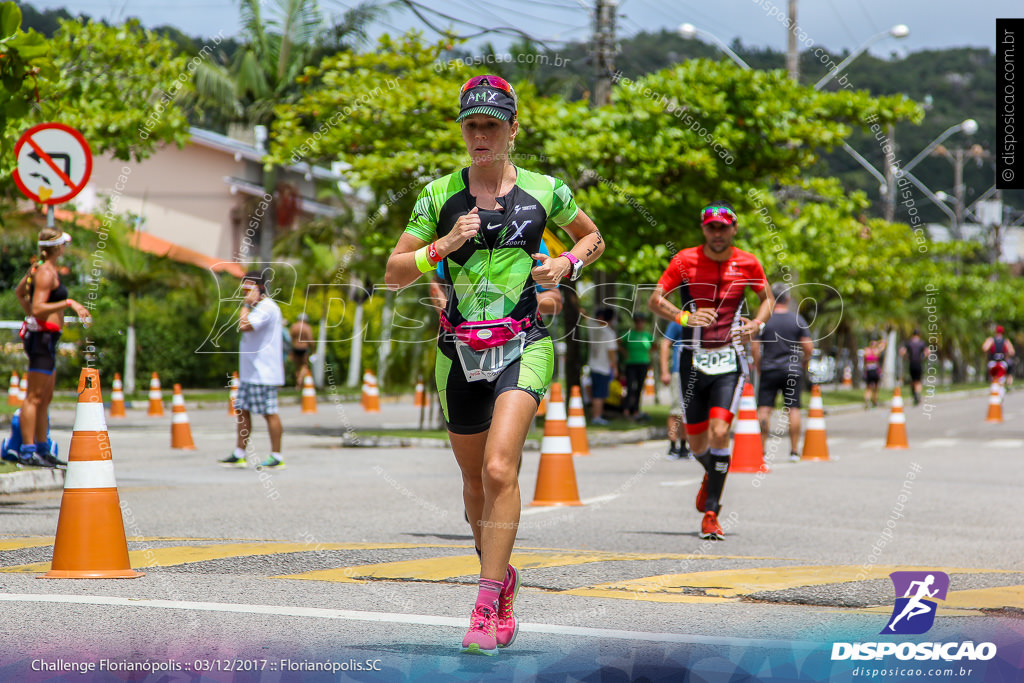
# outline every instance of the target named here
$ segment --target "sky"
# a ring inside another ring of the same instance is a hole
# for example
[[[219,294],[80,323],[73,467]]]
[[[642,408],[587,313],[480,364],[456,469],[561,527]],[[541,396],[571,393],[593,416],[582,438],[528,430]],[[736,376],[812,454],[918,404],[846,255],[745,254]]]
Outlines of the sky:
[[[870,51],[877,56],[964,46],[995,48],[995,18],[1024,16],[1024,2],[1017,0],[801,0],[797,20],[810,41],[832,51],[853,50],[899,23],[909,26],[910,34],[899,40],[888,36],[872,44]],[[619,0],[616,30],[620,38],[646,30],[674,29],[684,22],[711,33],[727,43],[738,37],[744,45],[786,50],[786,29],[779,19],[786,13],[786,0]],[[556,52],[561,41],[586,40],[591,32],[593,0],[417,0],[421,5],[484,27],[510,26],[549,43]],[[70,0],[58,2],[42,1],[30,3],[39,9],[63,7],[73,14],[82,13],[117,21],[134,15],[146,26],[173,25],[192,36],[237,35],[239,28],[237,0]],[[414,27],[423,29],[428,38],[436,35],[406,9],[392,11],[371,33],[397,33]],[[356,0],[320,0],[321,8],[330,13],[341,13]],[[435,15],[427,15],[438,28],[446,28],[453,23]],[[509,45],[509,39],[493,36],[489,37],[499,50]],[[465,35],[479,30],[454,24],[458,33]]]

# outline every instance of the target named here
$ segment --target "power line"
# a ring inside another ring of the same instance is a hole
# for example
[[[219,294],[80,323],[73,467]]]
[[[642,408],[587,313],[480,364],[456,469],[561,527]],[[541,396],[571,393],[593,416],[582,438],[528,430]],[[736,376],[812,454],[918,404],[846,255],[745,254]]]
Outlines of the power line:
[[[517,15],[520,17],[525,17],[543,22],[559,24],[563,26],[571,26],[571,23],[556,20],[545,17],[541,17],[516,10]],[[479,0],[480,4],[487,5],[494,7],[496,4],[487,0]],[[495,15],[493,10],[490,12],[497,18],[501,18]],[[499,9],[503,9],[499,5]]]
[[[421,10],[438,16],[453,22],[480,30],[474,34],[454,36],[459,39],[469,39],[492,33],[509,36],[517,36],[546,47],[544,42],[517,28],[504,26],[492,27],[486,27],[463,20],[433,9],[413,0],[398,0],[409,8],[423,23],[436,32],[442,35],[451,36],[453,32],[440,29],[422,14]]]
[[[859,44],[858,38],[856,36],[851,30],[839,12],[833,0],[829,0],[829,4],[840,23],[849,36],[854,46]]]
[[[857,0],[857,3],[865,17],[868,21],[871,26],[873,32],[876,33],[880,32],[878,26],[870,15],[862,1],[864,0]]]

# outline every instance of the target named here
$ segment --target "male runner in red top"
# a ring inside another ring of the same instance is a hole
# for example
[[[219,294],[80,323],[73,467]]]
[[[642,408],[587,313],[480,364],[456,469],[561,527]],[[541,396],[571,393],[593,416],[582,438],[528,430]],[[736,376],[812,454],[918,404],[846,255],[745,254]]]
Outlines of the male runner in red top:
[[[662,318],[679,322],[684,328],[679,370],[687,438],[691,451],[707,471],[695,502],[699,512],[704,513],[700,538],[723,541],[724,535],[717,518],[730,459],[729,429],[738,404],[744,382],[749,373],[741,344],[759,334],[770,317],[774,302],[761,264],[755,256],[731,246],[737,231],[737,217],[730,204],[719,202],[705,207],[700,214],[705,241],[703,245],[679,251],[672,259],[649,299],[650,309]],[[747,286],[756,292],[762,302],[753,320],[738,315]],[[682,309],[670,303],[666,296],[679,290]]]

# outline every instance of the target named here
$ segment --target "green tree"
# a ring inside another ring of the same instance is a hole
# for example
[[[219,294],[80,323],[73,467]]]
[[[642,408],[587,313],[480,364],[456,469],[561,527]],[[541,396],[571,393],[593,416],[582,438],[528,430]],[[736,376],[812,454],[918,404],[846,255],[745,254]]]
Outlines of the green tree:
[[[21,29],[22,13],[15,2],[1,2],[0,7],[0,173],[7,178],[17,162],[12,153],[14,144],[24,129],[24,122],[29,119],[32,107],[40,101],[39,90],[57,78],[58,72],[52,60],[51,48],[42,35],[30,30],[26,32]]]
[[[121,160],[139,160],[149,157],[160,145],[170,142],[183,146],[189,139],[188,123],[178,102],[192,90],[189,62],[185,56],[177,55],[175,46],[171,41],[143,28],[134,20],[119,26],[63,20],[52,41],[54,60],[59,70],[59,80],[40,90],[50,108],[45,115],[80,130],[89,142],[95,155],[108,153]]]

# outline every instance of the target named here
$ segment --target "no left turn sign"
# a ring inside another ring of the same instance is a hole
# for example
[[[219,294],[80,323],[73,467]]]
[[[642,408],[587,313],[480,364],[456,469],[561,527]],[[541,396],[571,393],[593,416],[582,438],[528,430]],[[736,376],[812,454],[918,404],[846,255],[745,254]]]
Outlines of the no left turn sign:
[[[14,148],[17,164],[13,179],[22,193],[35,202],[48,205],[56,205],[70,200],[82,190],[90,177],[92,168],[92,154],[88,144],[80,132],[63,124],[50,122],[37,125],[26,131],[19,139]]]

